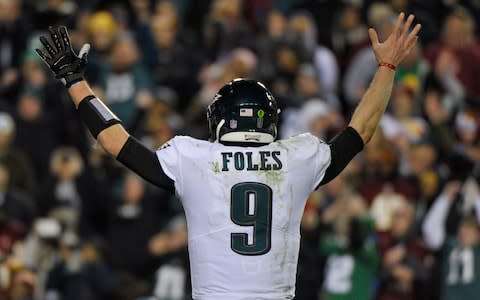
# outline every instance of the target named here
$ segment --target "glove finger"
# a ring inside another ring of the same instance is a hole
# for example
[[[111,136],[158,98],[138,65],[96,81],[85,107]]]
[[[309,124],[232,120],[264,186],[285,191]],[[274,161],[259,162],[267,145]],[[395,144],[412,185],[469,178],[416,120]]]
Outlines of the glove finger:
[[[36,53],[40,56],[42,60],[46,62],[49,58],[50,59],[48,56],[39,49],[35,49]]]
[[[41,42],[47,51],[50,56],[52,57],[57,53],[48,41],[44,36],[41,36],[40,39]]]
[[[50,25],[48,29],[49,31],[51,36],[51,40],[52,40],[54,45],[56,48],[57,52],[63,51],[64,48],[61,41],[59,37],[59,35],[56,29],[55,29],[51,26]]]
[[[89,52],[91,47],[90,44],[86,43],[87,44],[84,44],[80,50],[79,55],[80,58],[82,59],[86,59],[87,56]]]
[[[64,49],[69,50],[67,49],[72,49],[69,35],[66,27],[64,26],[60,26],[59,28],[59,32],[64,45]]]

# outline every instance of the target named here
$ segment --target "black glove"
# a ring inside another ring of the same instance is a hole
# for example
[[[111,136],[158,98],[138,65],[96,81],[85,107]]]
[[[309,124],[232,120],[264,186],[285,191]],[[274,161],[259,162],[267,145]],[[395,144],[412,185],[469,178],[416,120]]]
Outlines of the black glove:
[[[84,73],[87,62],[87,56],[91,46],[88,44],[83,45],[78,55],[73,51],[68,33],[65,26],[61,26],[57,28],[49,27],[50,36],[53,43],[53,45],[49,42],[45,36],[41,36],[40,40],[47,52],[43,52],[39,49],[35,49],[38,54],[45,62],[55,75],[55,77],[63,82],[67,88],[80,81],[84,80]]]

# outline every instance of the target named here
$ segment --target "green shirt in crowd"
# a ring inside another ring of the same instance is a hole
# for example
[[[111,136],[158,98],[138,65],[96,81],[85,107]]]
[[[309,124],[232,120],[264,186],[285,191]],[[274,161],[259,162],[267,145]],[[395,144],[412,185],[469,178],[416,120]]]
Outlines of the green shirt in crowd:
[[[327,255],[327,261],[323,291],[324,300],[371,300],[373,295],[372,290],[378,264],[378,253],[373,239],[366,238],[361,247],[355,250],[349,249],[333,238],[326,238],[321,241],[320,250],[323,255]],[[362,227],[371,232],[372,222],[371,218],[363,218],[361,221]]]

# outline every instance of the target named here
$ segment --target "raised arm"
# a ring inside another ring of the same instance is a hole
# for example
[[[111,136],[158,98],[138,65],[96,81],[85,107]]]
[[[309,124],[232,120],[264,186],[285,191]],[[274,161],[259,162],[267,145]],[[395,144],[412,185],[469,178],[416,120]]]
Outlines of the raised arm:
[[[371,139],[388,104],[393,85],[393,82],[396,68],[414,47],[418,38],[417,35],[421,28],[421,24],[417,24],[412,31],[409,31],[414,19],[414,15],[410,15],[406,21],[404,13],[401,13],[398,17],[392,33],[383,43],[379,42],[377,33],[373,28],[369,29],[369,33],[372,45],[379,67],[370,85],[356,109],[352,117],[349,125],[357,131],[365,144]]]
[[[81,49],[78,55],[73,51],[67,30],[63,25],[58,28],[49,28],[51,43],[43,35],[40,40],[46,51],[35,50],[59,80],[64,83],[83,121],[93,136],[107,152],[127,167],[148,181],[172,191],[174,190],[174,183],[164,172],[154,151],[149,150],[128,134],[121,124],[121,120],[109,110],[103,102],[95,96],[92,90],[84,78],[84,74],[90,45],[86,44]]]
[[[405,23],[404,20],[404,14],[400,13],[392,33],[384,43],[379,43],[377,34],[373,28],[369,31],[373,49],[379,65],[379,67],[371,84],[363,98],[358,105],[353,115],[349,126],[332,140],[329,143],[331,151],[331,159],[330,164],[320,184],[321,185],[328,183],[338,175],[364,146],[370,140],[378,125],[381,117],[386,109],[393,85],[393,81],[396,67],[413,48],[417,40],[417,35],[422,26],[416,25],[410,33],[409,29],[411,26],[414,18],[411,14]]]
[[[446,236],[446,222],[450,208],[462,186],[460,182],[448,182],[442,193],[437,198],[427,214],[424,222],[422,226],[422,231],[425,242],[430,249],[436,250],[443,246]]]
[[[118,123],[107,127],[99,132],[97,138],[99,144],[103,147],[105,151],[112,155],[112,156],[117,157],[130,136],[120,123]],[[92,90],[86,81],[82,80],[72,85],[67,89],[77,109],[80,107],[80,103],[85,100],[89,100],[88,98],[96,99],[96,98]],[[84,116],[81,115],[84,122],[86,121]],[[95,131],[91,133],[95,136]],[[110,114],[109,110],[107,113]],[[112,117],[114,116],[112,112]]]

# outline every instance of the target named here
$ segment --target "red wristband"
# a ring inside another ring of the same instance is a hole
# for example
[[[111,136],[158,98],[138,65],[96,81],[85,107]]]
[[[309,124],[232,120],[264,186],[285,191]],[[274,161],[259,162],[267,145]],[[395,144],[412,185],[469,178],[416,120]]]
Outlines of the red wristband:
[[[396,71],[397,67],[395,65],[385,62],[381,62],[377,65],[380,67],[386,67],[394,71]]]

